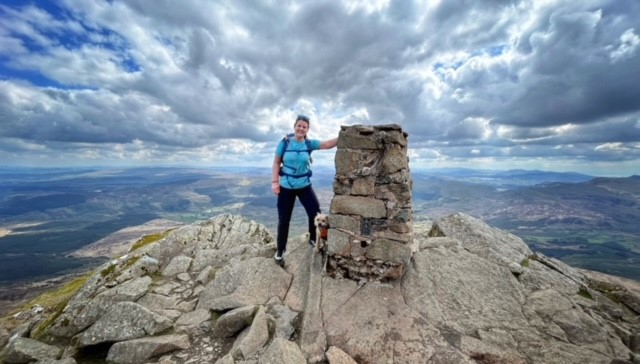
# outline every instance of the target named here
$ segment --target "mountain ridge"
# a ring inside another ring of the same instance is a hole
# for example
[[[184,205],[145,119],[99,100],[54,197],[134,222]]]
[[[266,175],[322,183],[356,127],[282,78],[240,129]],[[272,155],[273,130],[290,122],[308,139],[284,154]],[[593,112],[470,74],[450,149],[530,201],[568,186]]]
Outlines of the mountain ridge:
[[[14,174],[10,179],[0,178],[0,206],[8,207],[2,203],[14,199],[11,206],[25,213],[0,216],[0,262],[0,279],[4,284],[20,280],[42,279],[61,273],[95,266],[95,261],[67,257],[70,252],[101,239],[118,230],[161,218],[187,223],[204,220],[226,211],[245,216],[264,224],[275,232],[274,206],[275,199],[269,188],[269,169],[216,170],[159,168],[134,169],[34,171],[30,174]],[[636,194],[618,195],[613,192],[619,185],[640,186],[639,178],[604,178],[596,181],[604,188],[591,184],[566,183],[552,187],[531,186],[534,182],[556,177],[552,174],[538,180],[528,178],[505,178],[482,171],[488,178],[476,179],[462,175],[437,180],[434,173],[417,170],[412,172],[414,176],[413,194],[414,212],[423,219],[436,219],[457,211],[478,217],[495,226],[515,233],[536,249],[581,267],[639,279],[640,232],[636,228],[640,215],[640,207],[630,206],[639,202]],[[332,197],[331,184],[335,172],[331,168],[315,166],[314,171],[314,186],[324,211]],[[306,224],[302,215],[293,213],[292,234],[302,233]],[[64,192],[84,195],[85,203],[70,205],[64,200]],[[568,247],[575,245],[575,235],[585,242],[580,253],[567,256]],[[586,195],[588,191],[598,192],[594,199]],[[28,198],[49,195],[49,200]],[[38,269],[24,270],[19,268],[30,265]],[[620,208],[616,205],[607,202],[620,201]]]
[[[456,213],[437,220],[431,228],[416,229],[412,262],[402,279],[383,282],[331,278],[324,270],[324,256],[309,248],[304,237],[290,239],[290,253],[283,270],[273,262],[274,238],[265,226],[240,216],[220,215],[205,222],[179,227],[163,238],[102,265],[72,299],[57,310],[48,307],[26,314],[24,323],[4,336],[15,336],[0,355],[6,363],[57,360],[67,363],[81,362],[100,347],[111,362],[148,362],[185,363],[193,359],[221,363],[374,363],[381,362],[408,363],[545,363],[566,362],[597,363],[640,362],[640,297],[619,285],[590,278],[568,265],[530,250],[520,238],[463,213]]]

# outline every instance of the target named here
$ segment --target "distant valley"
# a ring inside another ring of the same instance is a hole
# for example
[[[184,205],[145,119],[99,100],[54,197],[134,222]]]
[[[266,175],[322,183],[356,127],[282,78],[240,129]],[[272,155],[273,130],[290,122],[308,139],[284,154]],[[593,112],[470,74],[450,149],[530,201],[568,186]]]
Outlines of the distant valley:
[[[119,230],[144,224],[155,219],[165,219],[180,223],[191,223],[223,213],[239,214],[264,224],[274,233],[276,224],[275,198],[270,191],[270,170],[266,168],[214,168],[210,169],[178,168],[160,168],[102,169],[98,168],[54,169],[0,168],[0,284],[50,278],[60,274],[81,271],[98,264],[108,258],[72,253]],[[480,218],[492,225],[509,231],[524,239],[533,249],[558,258],[575,266],[640,280],[640,193],[640,177],[616,178],[598,178],[577,174],[534,171],[413,170],[414,214],[416,221],[431,221],[457,210]],[[332,195],[333,170],[315,167],[313,181],[323,210],[328,210]],[[298,205],[295,211],[291,234],[302,234],[306,223],[302,207]]]

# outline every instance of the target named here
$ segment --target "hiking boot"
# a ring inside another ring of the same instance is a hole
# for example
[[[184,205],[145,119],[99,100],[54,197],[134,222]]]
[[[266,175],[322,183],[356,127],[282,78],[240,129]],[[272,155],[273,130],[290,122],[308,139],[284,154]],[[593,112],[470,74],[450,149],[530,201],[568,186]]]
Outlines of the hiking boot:
[[[284,267],[285,262],[284,257],[284,252],[283,254],[279,256],[277,252],[276,252],[274,256],[275,263],[282,267]]]

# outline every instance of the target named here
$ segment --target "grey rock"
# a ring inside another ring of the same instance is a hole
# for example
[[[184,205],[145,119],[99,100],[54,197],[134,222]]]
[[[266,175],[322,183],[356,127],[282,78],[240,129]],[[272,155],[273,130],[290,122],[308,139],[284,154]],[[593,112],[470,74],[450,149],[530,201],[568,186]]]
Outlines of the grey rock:
[[[153,311],[157,311],[169,309],[173,309],[178,304],[178,299],[174,297],[152,293],[147,293],[141,298],[136,302],[139,304]]]
[[[181,302],[175,307],[179,310],[183,312],[189,312],[194,310],[199,300],[198,298],[194,298],[194,299],[186,301]]]
[[[282,338],[288,340],[292,337],[295,331],[294,323],[299,317],[300,313],[290,309],[287,305],[284,305],[279,299],[275,298],[270,300],[267,307],[267,314],[275,323],[274,338]]]
[[[408,168],[408,162],[406,154],[406,149],[399,145],[388,145],[384,150],[384,155],[383,153],[380,169],[380,173],[383,175],[390,175],[401,170]]]
[[[33,327],[33,324],[30,320],[29,322],[25,322],[19,325],[11,331],[8,340],[9,341],[13,340],[14,338],[23,337],[29,337],[30,334]]]
[[[168,265],[163,269],[162,274],[164,276],[174,276],[188,271],[190,266],[193,259],[186,256],[181,255],[175,257],[171,259]]]
[[[216,270],[225,265],[235,258],[241,257],[241,260],[249,259],[255,257],[264,256],[262,248],[268,245],[246,244],[229,247],[221,250],[219,249],[208,249],[198,250],[195,258],[192,264],[192,271],[200,271],[209,266]],[[275,249],[275,245],[271,246]]]
[[[210,310],[201,309],[183,314],[175,323],[176,326],[197,326],[206,321],[211,319],[211,315],[209,311]]]
[[[331,249],[321,254],[308,247],[306,236],[292,238],[288,244],[287,264],[283,268],[273,264],[273,242],[266,229],[245,219],[226,215],[173,232],[164,240],[143,249],[157,259],[157,266],[166,269],[176,255],[194,259],[185,281],[178,283],[175,276],[164,278],[154,274],[154,283],[139,270],[130,270],[144,258],[123,257],[100,268],[70,302],[48,332],[69,338],[74,330],[82,331],[63,352],[65,359],[77,352],[78,348],[103,342],[114,342],[112,357],[114,362],[157,362],[158,350],[150,348],[157,334],[183,332],[193,335],[188,350],[159,359],[164,363],[191,363],[204,362],[237,363],[298,362],[301,354],[306,362],[352,363],[353,358],[360,362],[497,363],[593,363],[638,362],[639,314],[624,302],[635,302],[637,291],[627,290],[585,279],[586,273],[538,253],[530,254],[519,239],[462,214],[456,214],[431,225],[431,237],[426,232],[426,224],[418,230],[410,249],[413,254],[402,278],[386,282],[359,282],[334,276],[327,269],[327,256],[337,252]],[[211,333],[210,310],[223,311],[237,309],[220,317]],[[376,194],[396,203],[401,203],[390,188],[376,190]],[[342,225],[361,228],[359,218],[344,215]],[[79,320],[93,323],[83,331],[74,325],[72,320],[83,315]],[[193,269],[199,254],[205,252],[207,256],[200,270]],[[60,363],[58,353],[39,362]],[[226,330],[226,335],[237,335],[234,348],[228,349],[234,338],[218,337]],[[287,340],[292,337],[294,324],[300,346]],[[346,232],[345,250],[356,237]],[[128,350],[130,359],[114,359]],[[252,321],[253,312],[258,305],[263,306]],[[621,293],[630,297],[628,301],[619,300]]]
[[[341,130],[339,135],[338,144],[339,142],[338,149],[369,149],[374,150],[379,148],[380,142],[375,138],[371,138],[370,134],[374,132],[373,128],[371,131],[366,131],[367,134],[362,134],[354,132],[351,130]]]
[[[126,264],[124,268],[114,279],[115,282],[120,283],[146,275],[156,273],[159,269],[159,261],[147,255],[140,252],[141,253],[135,254],[129,254],[132,260],[136,259],[133,264],[125,263]]]
[[[112,306],[107,313],[100,318],[97,322],[79,336],[78,345],[82,347],[99,344],[105,342],[113,342],[129,340],[160,333],[172,327],[173,321],[165,317],[159,315],[138,304],[131,302],[121,302]]]
[[[261,355],[258,361],[259,364],[269,364],[273,363],[286,364],[306,364],[307,362],[298,345],[293,342],[280,338],[275,338],[268,347],[266,351]]]
[[[522,265],[515,262],[510,262],[508,265],[509,268],[513,275],[519,275],[523,273],[524,271],[524,269]]]
[[[36,340],[22,337],[17,337],[9,342],[9,343],[0,353],[0,362],[10,364],[14,364],[28,363],[33,361],[57,359],[61,355],[62,351],[61,349],[54,346],[48,345]]]
[[[148,337],[119,342],[111,346],[108,353],[107,361],[122,364],[135,364],[143,362],[148,359],[161,355],[165,353],[177,350],[183,350],[190,347],[189,337],[186,335],[164,335],[166,336]]]
[[[535,260],[529,259],[528,262],[529,268],[524,270],[518,279],[523,285],[526,290],[530,292],[534,292],[540,290],[551,289],[568,294],[574,294],[578,292],[580,288],[580,284],[572,279],[555,270],[551,269],[543,264]]]
[[[253,305],[238,308],[230,311],[219,317],[214,326],[214,335],[221,337],[231,337],[252,323],[254,315],[257,313],[258,307]]]
[[[256,245],[262,245],[271,243],[274,239],[270,232],[265,226],[254,221],[238,216],[224,215],[217,218],[218,224],[214,226],[219,229],[213,231],[211,241],[215,243],[212,247],[217,249],[224,250],[236,246],[245,244]]]
[[[427,249],[431,249],[440,247],[444,247],[456,251],[455,248],[462,247],[462,243],[458,240],[453,238],[445,237],[429,237],[423,236],[422,239],[418,240],[419,251]],[[428,226],[431,228],[431,225]]]
[[[481,362],[519,364],[529,364],[527,357],[512,348],[505,348],[487,341],[464,335],[458,335],[457,340],[456,347],[461,350],[464,354]]]
[[[260,306],[247,333],[240,341],[234,351],[236,353],[242,358],[248,358],[255,353],[266,344],[269,339],[269,332],[266,314],[264,307]]]
[[[125,302],[136,301],[146,293],[152,280],[147,276],[143,276],[118,285],[104,291],[91,300],[83,301],[79,299],[75,300],[74,305],[84,304],[83,307],[76,310],[71,310],[70,314],[75,312],[75,317],[65,313],[57,320],[57,326],[62,328],[70,333],[75,334],[93,324],[115,304],[119,302]],[[71,323],[65,326],[64,321]]]
[[[254,258],[241,262],[233,262],[219,271],[213,281],[206,285],[205,289],[201,294],[197,308],[215,310],[226,310],[249,305],[266,303],[270,297],[277,296],[283,299],[291,282],[292,276],[268,258]]]
[[[531,255],[532,253],[528,246],[518,237],[499,229],[493,228],[481,220],[462,213],[454,213],[435,222],[429,236],[444,236],[457,239],[461,242],[464,248],[475,254],[498,263],[505,264],[512,262],[520,262]]]
[[[224,356],[216,361],[215,364],[235,364],[235,362],[231,354],[228,354]]]
[[[471,359],[449,344],[437,328],[414,309],[405,303],[402,285],[398,282],[387,284],[375,282],[358,287],[355,281],[343,280],[335,280],[325,277],[322,282],[323,288],[320,306],[323,327],[309,325],[308,330],[324,330],[328,342],[340,344],[341,350],[362,362],[379,363],[395,362],[410,363],[438,362],[451,363],[473,363]],[[309,362],[319,362],[318,358],[313,355],[317,352],[305,350],[309,345],[305,343],[305,337],[313,337],[313,332],[306,332],[307,328],[303,323],[300,334],[302,351]]]
[[[355,176],[362,177],[362,176],[366,177],[376,172],[377,171],[372,171],[369,165],[373,165],[378,156],[374,155],[372,156],[370,151],[350,150],[342,149],[339,147],[335,155],[336,171],[336,175],[340,176],[355,177]]]
[[[408,265],[412,255],[410,246],[392,240],[384,239],[375,239],[366,252],[366,258],[374,260],[382,260],[388,262],[399,263],[404,265]]]
[[[68,358],[64,358],[56,360],[47,359],[43,360],[39,360],[36,364],[77,364],[77,362],[74,358],[70,357],[66,357]]]
[[[161,281],[156,285],[152,287],[151,292],[159,294],[159,295],[170,296],[173,290],[177,289],[179,287],[182,285],[176,282],[169,282]]]
[[[331,227],[335,229],[341,229],[347,231],[360,231],[361,228],[359,219],[351,216],[341,215],[337,215],[331,214],[333,215],[329,215],[329,222]]]
[[[508,268],[464,250],[456,252],[442,247],[420,251],[413,255],[413,268],[406,273],[403,283],[405,299],[408,305],[430,322],[438,326],[446,326],[466,335],[474,335],[476,330],[497,327],[508,329],[517,329],[528,325],[527,319],[521,311],[526,298],[524,289]]]
[[[209,282],[211,273],[212,273],[213,269],[211,265],[209,265],[202,269],[201,271],[198,275],[195,281],[196,283],[205,284]]]
[[[150,309],[153,311],[159,314],[160,315],[168,318],[175,321],[176,320],[181,316],[182,316],[183,312],[176,310],[170,309],[156,310]]]
[[[305,304],[299,343],[306,359],[313,363],[325,360],[325,353],[327,346],[327,335],[324,328],[324,323],[322,312],[323,304],[322,300],[323,294],[322,278],[323,260],[320,255],[315,254],[312,258],[311,263],[308,268],[310,273],[309,276],[308,290]]]
[[[181,281],[187,283],[191,285],[193,283],[189,281],[191,280],[191,278],[189,274],[189,273],[184,272],[186,273],[181,273],[177,274],[176,278]]]
[[[161,243],[149,245],[144,249],[147,255],[151,256],[159,262],[161,268],[166,267],[170,260],[177,256],[182,255],[191,256],[194,248],[197,242],[203,225],[196,225],[194,224],[181,227],[175,230],[162,240]]]
[[[381,218],[386,217],[387,212],[386,207],[383,201],[368,197],[356,196],[345,196],[335,195],[331,202],[330,210],[332,214],[353,215],[358,215],[367,218]]]
[[[315,256],[314,251],[309,247],[307,233],[297,238],[290,239],[287,246],[288,254],[286,258],[286,271],[293,276],[290,286],[285,298],[282,301],[291,309],[299,312],[304,310],[305,302],[308,293],[310,274],[310,265]]]
[[[357,362],[346,353],[335,346],[330,346],[326,353],[326,356],[329,364],[357,364]]]

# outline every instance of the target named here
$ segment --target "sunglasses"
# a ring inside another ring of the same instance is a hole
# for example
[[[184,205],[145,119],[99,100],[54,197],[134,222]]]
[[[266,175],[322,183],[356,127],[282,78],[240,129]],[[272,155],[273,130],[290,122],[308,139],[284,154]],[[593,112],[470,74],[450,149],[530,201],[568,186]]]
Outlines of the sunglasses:
[[[300,120],[304,121],[308,123],[310,122],[309,117],[305,116],[306,115],[299,114],[296,119],[296,121]]]

